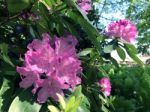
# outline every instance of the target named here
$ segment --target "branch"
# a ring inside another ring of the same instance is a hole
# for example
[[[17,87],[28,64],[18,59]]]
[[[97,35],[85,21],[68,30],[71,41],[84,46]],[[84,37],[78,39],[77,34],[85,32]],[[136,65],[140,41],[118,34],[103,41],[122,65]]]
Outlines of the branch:
[[[99,14],[99,17],[101,17],[103,11],[106,4],[106,0],[105,0],[103,4],[103,6]]]
[[[7,9],[8,15],[7,19],[0,23],[0,26],[8,22],[9,21],[10,21],[17,18],[21,16],[22,12],[22,11],[17,14],[10,17],[9,14],[7,2],[7,0],[5,0],[5,4]],[[31,3],[29,7],[23,10],[26,11],[24,10],[30,11],[31,10],[33,5],[35,4],[33,3]]]
[[[9,21],[19,17],[21,14],[22,13],[19,13],[15,15],[7,18],[7,19],[0,23],[0,26],[8,22]]]

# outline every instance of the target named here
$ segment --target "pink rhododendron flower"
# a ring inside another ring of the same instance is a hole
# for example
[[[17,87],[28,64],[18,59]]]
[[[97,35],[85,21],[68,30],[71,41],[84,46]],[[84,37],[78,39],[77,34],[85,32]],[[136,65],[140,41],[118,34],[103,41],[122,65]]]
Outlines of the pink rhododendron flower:
[[[107,35],[111,37],[115,37],[119,38],[128,42],[132,42],[135,41],[137,34],[137,30],[135,25],[128,20],[118,20],[120,21],[112,22],[112,23],[108,25],[107,31]]]
[[[54,40],[50,40],[50,36],[46,33],[42,34],[43,40],[34,39],[31,43],[27,46],[28,50],[25,54],[24,65],[23,67],[17,67],[17,72],[21,74],[22,81],[20,83],[20,87],[24,88],[28,88],[32,86],[34,87],[32,91],[34,94],[37,93],[38,97],[37,99],[39,103],[44,103],[46,102],[48,97],[52,97],[54,100],[58,100],[57,99],[56,93],[63,95],[63,90],[66,89],[73,88],[77,85],[81,83],[81,80],[79,76],[82,70],[81,66],[81,63],[77,56],[75,47],[77,43],[77,42],[76,38],[71,35],[67,35],[65,39],[65,37],[58,38],[56,36]],[[38,93],[37,92],[39,89]]]
[[[77,3],[79,7],[80,7],[82,12],[86,14],[88,14],[88,12],[92,9],[91,0],[77,0]]]
[[[99,85],[100,85],[102,89],[101,90],[104,94],[106,96],[110,96],[111,92],[111,84],[109,78],[105,77],[103,78],[99,81]]]

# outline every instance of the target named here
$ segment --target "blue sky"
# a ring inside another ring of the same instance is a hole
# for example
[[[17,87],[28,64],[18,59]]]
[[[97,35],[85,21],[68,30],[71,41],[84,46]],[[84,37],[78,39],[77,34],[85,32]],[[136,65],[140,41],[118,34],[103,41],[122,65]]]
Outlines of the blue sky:
[[[121,2],[121,0],[114,0],[114,2],[110,1],[112,0],[107,0],[106,4],[104,6],[105,0],[101,0],[101,1],[100,3],[96,3],[94,4],[96,8],[97,9],[99,10],[99,14],[101,15],[99,19],[100,25],[104,24],[103,25],[105,26],[111,22],[117,20],[121,19],[125,19],[126,10],[127,10],[129,5],[128,4],[127,2],[123,2],[120,4],[117,3],[116,5],[116,2]],[[116,6],[113,6],[114,5]]]

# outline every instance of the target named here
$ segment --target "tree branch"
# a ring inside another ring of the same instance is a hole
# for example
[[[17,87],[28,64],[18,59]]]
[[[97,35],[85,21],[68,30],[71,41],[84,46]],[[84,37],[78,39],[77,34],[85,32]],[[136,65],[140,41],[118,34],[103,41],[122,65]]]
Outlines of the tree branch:
[[[19,17],[21,14],[22,13],[19,13],[15,15],[7,18],[7,19],[0,23],[0,26],[4,24],[9,21]]]

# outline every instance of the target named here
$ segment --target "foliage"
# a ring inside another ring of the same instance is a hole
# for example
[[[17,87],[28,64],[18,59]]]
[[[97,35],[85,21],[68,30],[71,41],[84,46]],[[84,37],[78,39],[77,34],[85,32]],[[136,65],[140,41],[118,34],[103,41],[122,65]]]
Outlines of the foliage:
[[[132,20],[137,22],[137,27],[139,31],[139,36],[137,44],[138,49],[139,53],[146,54],[150,54],[150,49],[149,51],[150,47],[149,30],[150,26],[149,21],[150,4],[148,0],[138,0],[136,1],[132,4],[130,4],[128,9],[127,12],[127,17],[131,19]]]
[[[149,80],[150,77],[149,66],[148,66],[144,69],[140,67],[134,66],[136,67],[128,67],[124,66],[118,70],[114,70],[114,73],[109,71],[108,71],[110,74],[112,84],[114,87],[112,94],[116,95],[117,94],[113,103],[115,108],[115,111],[118,112],[122,111],[123,112],[129,111],[140,112],[146,111],[148,112],[150,109],[148,105],[147,105],[149,102],[149,97],[150,93],[149,90],[150,85]],[[112,69],[111,70],[112,72]]]
[[[66,103],[64,99],[60,94],[57,94],[58,98],[58,99],[60,103],[61,112],[76,112],[77,111],[78,107],[80,112],[81,112],[82,108],[81,107],[79,108],[79,106],[80,106],[83,99],[83,94],[82,96],[80,92],[78,95],[75,94],[76,90],[75,91],[73,94],[77,96],[71,96]],[[59,112],[59,109],[56,107],[52,105],[49,105],[48,107],[51,112],[56,112],[54,111]],[[79,88],[78,86],[77,91],[82,91],[80,89],[82,88],[80,87]]]

